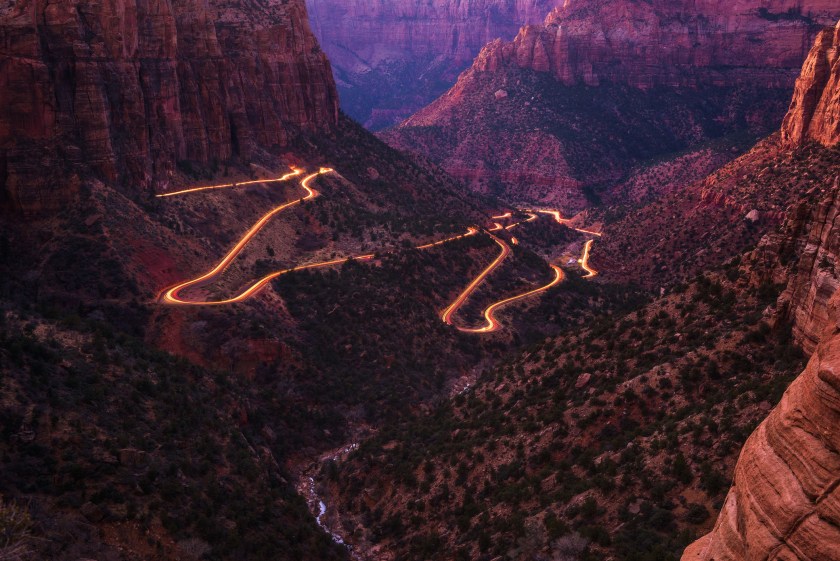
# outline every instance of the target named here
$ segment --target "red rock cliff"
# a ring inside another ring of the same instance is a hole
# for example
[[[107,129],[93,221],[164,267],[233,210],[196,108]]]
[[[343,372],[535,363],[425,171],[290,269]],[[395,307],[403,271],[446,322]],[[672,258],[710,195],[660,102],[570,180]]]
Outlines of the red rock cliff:
[[[329,65],[309,28],[302,0],[147,0],[71,1],[21,0],[0,5],[0,190],[13,205],[28,211],[59,206],[80,176],[92,173],[107,182],[124,184],[131,189],[156,189],[169,180],[181,160],[207,164],[237,158],[247,161],[285,146],[296,131],[330,128],[337,120],[337,99]]]
[[[687,548],[682,561],[736,561],[758,559],[814,561],[840,559],[840,373],[840,227],[840,182],[836,181],[794,210],[786,229],[793,237],[785,242],[796,258],[787,274],[789,283],[779,302],[794,322],[794,334],[807,352],[814,352],[806,369],[789,388],[781,402],[746,442],[736,469],[734,481],[714,530]],[[840,67],[837,63],[837,29],[821,34],[804,67],[784,128],[784,138],[790,147],[812,138],[827,145],[837,145],[837,117],[840,107],[837,84],[840,79]]]
[[[840,23],[833,29],[825,30],[818,38],[806,61],[801,76],[797,81],[794,98],[782,129],[783,140],[789,145],[796,145],[808,139],[830,146],[840,143]]]
[[[737,85],[754,84],[763,87],[774,87],[792,84],[819,28],[834,22],[840,13],[840,6],[833,0],[776,0],[760,2],[707,0],[657,0],[647,1],[568,0],[548,16],[543,26],[525,26],[512,43],[497,42],[486,48],[474,65],[477,71],[493,71],[506,64],[551,73],[565,85],[584,84],[595,86],[603,82],[621,83],[645,89],[657,86]]]

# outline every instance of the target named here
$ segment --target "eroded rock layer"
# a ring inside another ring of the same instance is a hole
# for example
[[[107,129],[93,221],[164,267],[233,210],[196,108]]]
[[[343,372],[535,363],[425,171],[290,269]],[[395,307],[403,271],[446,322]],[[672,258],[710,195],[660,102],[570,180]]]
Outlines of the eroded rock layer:
[[[286,146],[296,130],[318,130],[332,127],[337,121],[337,97],[328,63],[310,30],[302,0],[274,0],[270,2],[218,0],[134,0],[49,2],[45,0],[24,0],[0,3],[0,191],[16,206],[28,211],[59,206],[79,183],[79,177],[91,172],[109,183],[123,183],[133,189],[157,189],[174,174],[179,161],[213,166],[232,158],[249,160]]]
[[[823,31],[818,38],[805,63],[801,76],[797,81],[794,99],[782,130],[783,140],[789,144],[797,144],[810,139],[831,147],[840,142],[840,22],[835,28]]]
[[[840,433],[836,430],[840,420],[840,339],[836,326],[828,329],[828,336],[816,351],[803,374],[790,386],[779,405],[751,436],[744,447],[736,470],[734,482],[714,531],[688,548],[683,556],[683,561],[710,560],[722,561],[755,559],[824,560],[840,558],[840,452]]]

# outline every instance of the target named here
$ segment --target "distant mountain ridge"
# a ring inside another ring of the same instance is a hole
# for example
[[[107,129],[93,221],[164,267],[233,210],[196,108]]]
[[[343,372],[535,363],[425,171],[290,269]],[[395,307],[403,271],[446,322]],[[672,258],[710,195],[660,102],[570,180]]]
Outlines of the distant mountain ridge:
[[[313,28],[333,65],[344,110],[351,116],[374,130],[394,125],[434,99],[454,83],[459,73],[467,67],[485,44],[496,38],[512,39],[521,25],[540,22],[554,6],[560,5],[561,0],[434,0],[424,3],[401,0],[306,0]]]
[[[757,137],[777,129],[789,102],[794,82],[817,33],[840,17],[840,6],[824,0],[771,2],[759,7],[747,2],[640,2],[570,1],[552,11],[543,25],[524,26],[512,42],[497,40],[487,46],[449,92],[383,136],[395,147],[425,155],[478,190],[498,193],[510,200],[557,202],[574,208],[586,205],[581,193],[620,182],[629,169],[650,160],[658,160],[733,132],[744,131]],[[544,154],[537,163],[528,156],[539,151]]]

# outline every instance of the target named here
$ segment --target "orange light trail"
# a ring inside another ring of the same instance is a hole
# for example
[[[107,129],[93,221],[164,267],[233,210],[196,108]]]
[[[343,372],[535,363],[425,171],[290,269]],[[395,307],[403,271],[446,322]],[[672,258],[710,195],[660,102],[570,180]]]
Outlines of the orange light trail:
[[[303,265],[273,272],[254,282],[236,296],[218,301],[195,301],[182,299],[178,294],[183,290],[211,280],[224,271],[241,251],[266,224],[278,213],[302,202],[319,196],[318,192],[310,187],[310,183],[320,175],[333,172],[331,168],[322,168],[317,172],[309,175],[301,181],[301,185],[307,193],[305,197],[276,207],[264,215],[260,219],[225,256],[214,268],[199,277],[179,284],[164,291],[161,300],[168,305],[195,306],[219,306],[241,302],[255,295],[275,279],[291,272],[340,265],[353,260],[364,261],[373,259],[375,254],[368,254]],[[428,249],[477,234],[479,230],[471,226],[466,233],[416,247],[416,249]],[[302,172],[290,175],[298,175]]]
[[[199,192],[210,190],[214,190],[253,185],[253,184],[284,182],[292,178],[303,174],[303,170],[296,168],[292,168],[292,172],[286,174],[278,178],[254,180],[224,184],[191,188],[173,192],[160,194],[156,195],[157,198],[164,198]]]
[[[549,283],[536,289],[502,300],[491,305],[482,313],[485,320],[485,325],[478,328],[458,328],[459,330],[469,333],[488,333],[497,331],[501,328],[501,324],[495,319],[495,312],[503,307],[515,302],[546,291],[561,283],[564,278],[564,274],[561,268],[551,263],[551,267],[555,274],[554,279]]]
[[[581,266],[588,274],[582,278],[592,278],[597,276],[598,272],[589,266],[589,262],[591,247],[595,240],[590,240],[586,242],[584,248],[584,252],[581,258],[577,261]]]
[[[309,175],[302,180],[300,184],[307,193],[305,197],[279,205],[262,216],[255,225],[251,227],[235,246],[230,250],[216,266],[206,273],[194,279],[186,281],[166,290],[162,297],[163,303],[186,305],[215,304],[226,304],[241,301],[260,288],[255,288],[256,284],[247,290],[238,297],[224,301],[211,303],[210,302],[202,303],[183,300],[177,296],[183,290],[208,281],[224,271],[242,250],[265,226],[271,219],[282,211],[318,196],[318,192],[309,186],[310,182],[320,175],[333,172],[331,168],[322,168],[317,172]]]
[[[452,317],[478,287],[508,256],[511,252],[510,248],[506,243],[490,233],[491,237],[501,249],[500,255],[478,275],[441,314],[442,321],[448,325],[452,325]]]
[[[418,246],[414,249],[422,250],[438,246],[449,243],[456,240],[465,238],[476,234],[479,231],[473,227],[468,227],[467,233],[452,237],[442,240],[424,245]]]
[[[512,217],[512,213],[511,212],[507,212],[507,213],[497,216],[490,217],[494,220],[502,220],[507,219]]]
[[[181,283],[164,291],[160,297],[162,302],[170,305],[193,306],[217,306],[241,302],[255,295],[275,279],[292,272],[340,265],[353,260],[366,261],[373,259],[376,254],[368,254],[303,265],[273,272],[255,281],[236,296],[218,301],[193,301],[180,298],[180,291],[208,282],[222,273],[272,218],[284,210],[320,196],[309,184],[322,174],[333,173],[333,169],[321,167],[319,171],[308,175],[301,180],[300,185],[307,192],[304,197],[275,207],[261,217],[243,236],[215,267],[199,277]],[[486,324],[478,328],[457,327],[460,331],[470,333],[490,333],[502,328],[494,314],[503,307],[515,302],[546,291],[562,282],[564,275],[563,270],[552,263],[551,267],[555,274],[554,280],[544,286],[494,303],[482,312]],[[501,252],[458,296],[441,314],[441,320],[452,326],[452,318],[481,284],[511,254],[511,249],[504,241],[489,233],[494,242],[501,248]],[[293,167],[291,172],[278,178],[192,188],[156,196],[169,197],[203,191],[251,185],[261,183],[282,182],[303,174],[302,170]],[[415,247],[420,250],[432,248],[475,235],[480,231],[471,226],[466,233]],[[578,262],[588,274],[583,278],[591,278],[599,274],[588,265],[593,240],[588,240],[584,247],[584,253]],[[529,217],[524,222],[531,222],[538,218],[537,213],[552,215],[558,223],[567,224],[568,220],[561,217],[560,211],[548,210],[524,211]],[[504,227],[497,221],[489,232],[512,229],[523,222]],[[601,236],[601,233],[574,228],[580,232]],[[510,212],[493,219],[507,219],[513,217]],[[511,244],[519,245],[518,238],[512,237]]]
[[[368,261],[374,258],[376,254],[364,254],[366,255],[355,256],[303,265],[271,273],[256,281],[237,296],[219,301],[187,301],[179,299],[175,300],[165,300],[168,304],[179,305],[203,306],[224,305],[241,302],[255,295],[275,279],[292,272],[318,268],[324,268],[343,264],[354,260],[359,261]],[[474,235],[479,231],[471,226],[466,233],[417,247],[415,249],[427,249],[445,244]]]
[[[572,227],[573,226],[569,226],[570,220],[562,217],[560,211],[554,210],[539,210],[535,212],[553,216],[556,222],[565,225],[570,228],[576,231],[586,234],[593,235],[598,237],[602,237],[602,233],[590,230]]]

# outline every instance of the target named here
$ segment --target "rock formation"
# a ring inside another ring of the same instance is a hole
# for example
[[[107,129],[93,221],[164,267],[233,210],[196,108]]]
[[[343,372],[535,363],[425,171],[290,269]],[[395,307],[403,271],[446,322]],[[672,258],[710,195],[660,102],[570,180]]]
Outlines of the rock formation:
[[[835,28],[823,31],[818,38],[805,63],[801,77],[797,81],[794,98],[788,115],[785,120],[782,131],[784,141],[791,146],[809,139],[831,146],[840,143],[840,22]]]
[[[757,7],[745,2],[680,1],[620,2],[571,0],[549,14],[543,25],[524,26],[513,42],[497,40],[488,45],[450,91],[384,136],[391,145],[429,157],[479,190],[495,191],[512,200],[534,200],[533,194],[516,191],[543,184],[540,200],[576,205],[582,191],[620,182],[631,167],[738,130],[747,130],[758,136],[777,130],[790,99],[790,91],[817,33],[840,16],[840,4],[823,0],[794,1],[780,0]],[[539,180],[517,169],[522,151],[508,148],[530,145],[547,146],[549,155],[540,159]],[[501,101],[493,96],[501,88],[509,95]]]
[[[0,4],[0,191],[14,206],[27,210],[58,207],[81,177],[91,172],[108,183],[129,185],[131,189],[156,189],[172,177],[181,161],[213,166],[233,158],[251,160],[285,146],[296,131],[328,129],[337,122],[337,98],[328,62],[309,28],[302,0],[281,0],[270,2],[215,0],[116,0],[112,2],[22,0]]]
[[[593,87],[605,82],[626,84],[639,88],[750,84],[760,87],[786,86],[792,83],[812,43],[815,25],[831,24],[840,8],[828,0],[799,1],[777,0],[759,8],[749,2],[732,2],[655,0],[651,2],[626,2],[572,0],[551,12],[542,26],[525,26],[513,42],[495,42],[484,50],[474,66],[476,71],[494,71],[510,65],[551,73],[564,85],[586,84]]]
[[[796,255],[787,287],[779,302],[793,321],[795,335],[807,352],[814,352],[806,369],[788,389],[781,402],[748,440],[739,459],[733,484],[713,532],[688,547],[682,561],[719,561],[761,559],[814,560],[840,559],[840,373],[840,280],[836,266],[840,252],[840,230],[836,227],[840,209],[840,185],[837,181],[823,193],[810,193],[810,200],[823,198],[818,204],[806,202],[793,212],[786,230],[791,239],[776,244],[783,253],[793,251]],[[837,117],[840,107],[837,84],[840,80],[840,67],[837,63],[837,28],[821,34],[803,69],[782,134],[789,147],[810,139],[829,145],[837,144]]]
[[[434,99],[454,83],[458,74],[468,66],[484,45],[496,38],[512,39],[522,24],[538,23],[562,0],[484,0],[411,2],[403,0],[306,0],[313,28],[335,69],[343,107],[353,117],[371,127],[378,128],[395,124]]]
[[[751,436],[744,447],[736,469],[734,482],[714,531],[689,547],[683,555],[683,561],[708,560],[720,561],[757,559],[824,560],[840,558],[840,488],[840,433],[836,430],[840,420],[840,342],[836,321],[826,332],[827,336],[812,357],[806,370],[789,388],[779,405]]]

